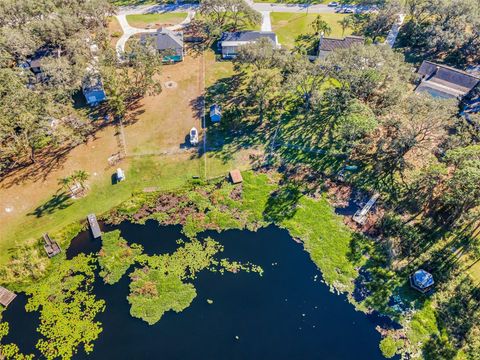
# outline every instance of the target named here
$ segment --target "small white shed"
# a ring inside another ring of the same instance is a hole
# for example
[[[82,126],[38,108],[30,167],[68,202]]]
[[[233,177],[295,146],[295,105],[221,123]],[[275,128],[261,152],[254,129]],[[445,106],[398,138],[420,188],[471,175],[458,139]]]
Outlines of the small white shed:
[[[125,180],[125,176],[124,172],[121,168],[117,168],[116,173],[117,181],[120,182],[124,180]]]

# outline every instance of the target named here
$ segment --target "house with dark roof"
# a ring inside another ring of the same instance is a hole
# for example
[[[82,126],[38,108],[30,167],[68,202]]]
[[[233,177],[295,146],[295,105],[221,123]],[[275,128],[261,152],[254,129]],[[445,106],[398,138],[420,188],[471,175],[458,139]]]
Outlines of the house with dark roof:
[[[153,45],[159,53],[163,56],[162,61],[165,62],[178,62],[183,61],[184,53],[184,37],[182,31],[173,31],[166,28],[160,28],[156,33],[152,34],[146,34],[142,37],[142,41],[145,42],[147,38],[153,38]]]
[[[365,40],[364,37],[358,36],[348,36],[342,39],[336,38],[330,38],[322,36],[319,41],[318,52],[318,58],[324,58],[330,54],[333,51],[337,49],[347,49],[353,46],[358,45],[363,45]]]
[[[270,40],[273,46],[280,47],[277,36],[274,32],[266,31],[239,31],[237,32],[224,32],[218,43],[218,48],[222,55],[222,58],[227,59],[231,59],[236,57],[238,53],[238,49],[242,46],[255,42],[262,38],[266,38]]]
[[[425,92],[437,98],[455,98],[461,101],[465,97],[480,84],[480,77],[470,73],[448,66],[428,61],[423,61],[418,71],[419,80],[415,92]]]

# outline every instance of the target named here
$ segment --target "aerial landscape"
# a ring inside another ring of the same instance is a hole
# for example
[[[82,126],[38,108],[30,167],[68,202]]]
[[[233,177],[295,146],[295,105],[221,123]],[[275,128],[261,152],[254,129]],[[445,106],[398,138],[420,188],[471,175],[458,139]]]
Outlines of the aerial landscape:
[[[0,360],[61,359],[366,359],[480,360],[480,0],[140,0],[0,0]]]

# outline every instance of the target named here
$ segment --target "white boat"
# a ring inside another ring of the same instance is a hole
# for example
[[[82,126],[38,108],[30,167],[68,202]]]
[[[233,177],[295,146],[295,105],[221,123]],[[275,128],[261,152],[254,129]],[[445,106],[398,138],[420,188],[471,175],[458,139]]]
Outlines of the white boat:
[[[198,144],[198,131],[195,127],[191,127],[193,128],[190,131],[190,144],[194,146]]]

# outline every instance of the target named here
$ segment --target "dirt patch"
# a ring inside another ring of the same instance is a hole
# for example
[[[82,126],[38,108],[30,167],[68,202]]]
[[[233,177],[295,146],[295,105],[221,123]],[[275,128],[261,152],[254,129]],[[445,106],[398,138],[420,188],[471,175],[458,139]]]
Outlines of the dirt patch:
[[[131,112],[130,117],[132,119],[128,125],[124,127],[124,131],[129,155],[140,155],[148,153],[159,153],[163,151],[171,152],[172,149],[183,149],[188,148],[188,135],[191,127],[201,128],[201,123],[198,114],[198,104],[201,97],[201,88],[199,84],[200,59],[187,56],[182,62],[170,65],[165,65],[162,70],[161,81],[164,88],[160,94],[155,96],[149,96],[139,102],[137,109]]]
[[[168,81],[164,83],[164,87],[167,89],[172,89],[177,88],[178,84],[174,81]]]

